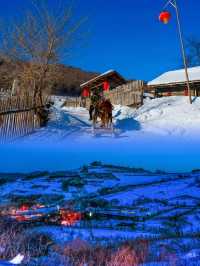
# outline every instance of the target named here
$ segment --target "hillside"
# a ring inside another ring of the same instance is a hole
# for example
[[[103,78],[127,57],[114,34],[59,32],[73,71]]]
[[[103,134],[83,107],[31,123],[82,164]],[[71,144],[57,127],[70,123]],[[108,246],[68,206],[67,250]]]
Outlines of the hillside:
[[[80,87],[79,89],[80,84],[96,76],[97,74],[98,73],[88,72],[81,69],[69,66],[61,65],[57,65],[55,66],[51,66],[52,69],[55,74],[56,75],[51,75],[48,77],[51,84],[53,84],[53,92],[51,93],[58,95],[79,95],[80,93]],[[12,85],[13,80],[18,74],[21,70],[23,66],[23,63],[21,62],[12,63],[1,60],[0,63],[0,88],[10,88]]]
[[[146,171],[141,169],[111,165],[96,162],[73,171],[53,172],[37,172],[26,174],[6,175],[2,175],[0,187],[1,224],[9,237],[4,240],[0,253],[0,258],[8,259],[18,254],[10,252],[22,244],[26,244],[20,250],[28,261],[27,266],[44,265],[75,266],[80,265],[101,265],[99,264],[79,264],[74,262],[97,245],[98,250],[94,251],[92,258],[94,260],[99,251],[103,257],[103,246],[107,247],[115,254],[116,247],[131,247],[130,253],[136,251],[136,264],[100,264],[112,266],[133,266],[156,265],[197,266],[200,258],[199,246],[200,242],[199,235],[200,229],[199,224],[200,218],[199,203],[200,205],[199,190],[200,179],[198,171],[183,174],[177,173],[162,173]],[[19,234],[12,235],[20,225],[21,230]],[[70,247],[70,254],[62,252],[66,249]],[[35,247],[27,252],[27,246]],[[0,241],[4,235],[0,230]],[[44,239],[41,243],[38,239]],[[24,238],[20,237],[24,233]],[[73,252],[78,250],[78,254]]]

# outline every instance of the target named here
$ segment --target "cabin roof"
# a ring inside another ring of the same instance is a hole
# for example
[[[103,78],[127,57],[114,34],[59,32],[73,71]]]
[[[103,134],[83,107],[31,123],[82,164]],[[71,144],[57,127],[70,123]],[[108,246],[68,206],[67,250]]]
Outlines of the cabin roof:
[[[126,83],[126,81],[117,71],[113,70],[109,70],[104,73],[86,82],[81,84],[80,87],[83,88],[88,86],[92,86],[93,87],[97,85],[103,83],[101,82],[105,81],[105,79],[109,81],[114,81],[119,84],[117,85],[121,85],[125,83]]]
[[[174,84],[181,84],[186,83],[185,69],[180,69],[178,70],[170,71],[163,74],[159,76],[153,80],[147,83],[148,86],[156,87],[157,86],[166,86]],[[189,78],[190,82],[200,82],[200,66],[198,66],[196,67],[188,68],[188,70]]]

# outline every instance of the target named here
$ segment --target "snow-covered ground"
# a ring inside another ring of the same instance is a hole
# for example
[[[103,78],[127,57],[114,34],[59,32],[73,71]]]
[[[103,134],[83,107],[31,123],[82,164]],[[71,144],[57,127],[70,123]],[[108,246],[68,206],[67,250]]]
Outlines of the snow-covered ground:
[[[177,136],[181,137],[188,136],[192,137],[200,133],[200,98],[195,99],[193,105],[189,104],[188,97],[180,96],[176,96],[172,97],[167,97],[150,100],[146,100],[145,104],[137,110],[126,106],[115,106],[113,112],[115,131],[115,136],[118,137],[128,136],[130,138],[134,138],[139,135],[147,135],[151,134],[156,135],[162,135],[166,136],[171,135],[175,137]],[[86,140],[93,137],[88,111],[84,108],[73,108],[61,107],[63,103],[63,99],[57,98],[54,107],[52,110],[51,119],[47,127],[39,130],[30,136],[26,137],[23,141],[47,142],[51,142],[57,141],[61,142],[66,141],[70,138]],[[100,132],[100,135],[107,138],[110,133]]]
[[[135,109],[123,106],[115,106],[113,113],[114,119],[114,135],[109,132],[96,131],[95,137],[92,131],[91,123],[88,119],[88,111],[83,108],[61,108],[64,99],[60,98],[56,98],[55,105],[52,109],[51,118],[46,128],[39,129],[35,133],[17,140],[13,143],[1,146],[0,161],[0,171],[16,171],[55,170],[64,170],[78,167],[83,164],[87,164],[94,160],[100,160],[109,163],[142,167],[149,169],[161,169],[169,171],[180,171],[191,170],[200,166],[200,151],[198,148],[200,144],[200,98],[197,98],[192,105],[189,104],[188,97],[177,96],[179,97],[168,97],[150,100],[146,100],[145,104],[139,109]]]

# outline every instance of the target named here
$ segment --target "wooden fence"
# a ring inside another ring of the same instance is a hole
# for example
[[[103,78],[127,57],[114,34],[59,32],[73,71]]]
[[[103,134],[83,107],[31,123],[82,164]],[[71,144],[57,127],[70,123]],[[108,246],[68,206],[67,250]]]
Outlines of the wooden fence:
[[[113,90],[106,92],[105,93],[106,98],[109,98],[114,105],[122,105],[127,106],[138,107],[142,105],[143,103],[143,88],[144,84],[143,81],[133,81],[118,87]]]
[[[2,97],[0,100],[0,143],[10,141],[18,137],[20,137],[30,133],[34,131],[35,129],[40,127],[40,119],[38,115],[36,115],[36,108],[38,111],[39,106],[35,107],[33,96],[29,95],[30,96],[18,96]]]
[[[83,99],[80,98],[82,97],[66,97],[64,104],[64,106],[68,107],[72,107],[74,108],[84,106],[85,108],[85,104],[83,100]]]
[[[143,94],[144,82],[142,81],[133,81],[118,87],[110,91],[106,92],[104,92],[105,97],[110,99],[113,105],[122,105],[136,107],[143,105]],[[70,97],[72,98],[67,98],[64,104],[67,107],[80,107],[82,106],[88,108],[90,103],[90,99],[88,98],[81,99],[81,97]]]

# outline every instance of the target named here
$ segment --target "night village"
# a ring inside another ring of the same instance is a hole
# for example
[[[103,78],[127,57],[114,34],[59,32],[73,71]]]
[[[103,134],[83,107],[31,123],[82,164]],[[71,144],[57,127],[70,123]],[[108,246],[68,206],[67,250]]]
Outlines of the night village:
[[[200,60],[199,3],[185,2],[181,0],[136,1],[82,1],[54,0],[34,1],[17,0],[11,4],[5,1],[0,2],[0,197],[0,266],[200,266],[200,198],[199,194],[200,182]]]

